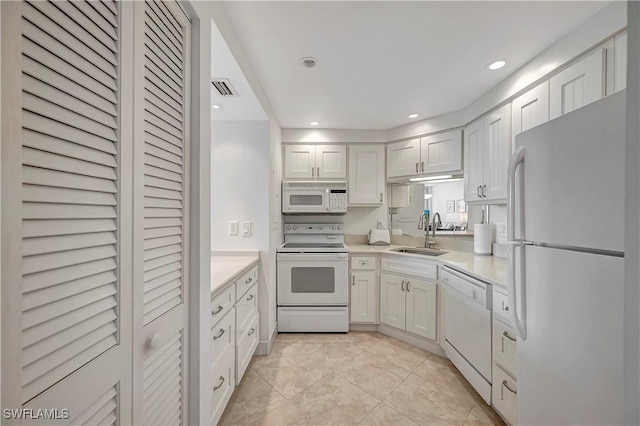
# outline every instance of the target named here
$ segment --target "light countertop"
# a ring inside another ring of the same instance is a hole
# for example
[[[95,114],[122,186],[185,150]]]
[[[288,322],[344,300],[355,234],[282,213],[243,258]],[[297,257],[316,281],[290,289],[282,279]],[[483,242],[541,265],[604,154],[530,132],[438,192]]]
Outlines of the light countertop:
[[[229,284],[236,278],[252,266],[259,262],[259,254],[250,252],[246,254],[235,254],[231,255],[221,254],[212,254],[211,259],[211,291],[212,295],[225,287]]]
[[[493,256],[477,256],[472,253],[446,250],[446,254],[432,257],[423,255],[394,252],[391,250],[406,247],[405,245],[371,246],[364,244],[347,244],[351,254],[393,254],[398,256],[409,257],[425,260],[425,258],[433,261],[437,261],[452,268],[487,282],[501,287],[506,288],[507,284],[507,264],[506,260]]]

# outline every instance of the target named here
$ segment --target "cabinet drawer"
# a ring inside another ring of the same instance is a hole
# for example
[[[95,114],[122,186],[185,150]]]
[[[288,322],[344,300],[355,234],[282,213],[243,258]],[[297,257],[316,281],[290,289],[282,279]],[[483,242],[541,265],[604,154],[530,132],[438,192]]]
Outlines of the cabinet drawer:
[[[254,316],[258,310],[258,286],[256,284],[237,301],[235,309],[236,315],[236,322],[238,337],[239,340],[241,334],[242,336],[248,328]]]
[[[436,263],[432,263],[428,261],[403,259],[395,256],[393,257],[383,257],[381,266],[383,271],[404,275],[407,275],[426,278],[436,280],[438,273],[438,267]]]
[[[509,424],[513,425],[517,423],[517,409],[518,405],[517,386],[517,382],[506,372],[499,366],[494,365],[493,373],[492,396],[492,404],[495,408]]]
[[[237,381],[239,384],[245,372],[258,345],[259,327],[259,320],[257,312],[251,319],[247,330],[242,335],[238,335],[238,338],[236,348],[236,360],[237,364],[236,367]]]
[[[493,320],[493,360],[503,368],[510,374],[515,377],[517,373],[516,350],[516,335],[515,330],[495,318]]]
[[[493,310],[494,316],[498,317],[502,321],[511,326],[513,325],[511,321],[511,316],[508,297],[505,293],[499,291],[494,288],[493,293]]]
[[[258,276],[258,266],[256,265],[251,268],[251,269],[236,280],[236,299],[240,299],[243,294],[257,282]]]
[[[217,295],[213,298],[211,303],[212,325],[214,325],[223,318],[228,311],[232,308],[235,301],[235,284],[230,286]]]
[[[212,365],[214,366],[218,364],[230,351],[233,356],[235,343],[235,316],[233,311],[228,311],[226,315],[211,328],[212,344]]]
[[[231,351],[227,356],[226,354],[212,370],[212,415],[211,424],[216,425],[221,417],[232,395],[235,388],[235,352]]]
[[[351,259],[351,270],[374,270],[376,266],[376,256],[353,256]]]

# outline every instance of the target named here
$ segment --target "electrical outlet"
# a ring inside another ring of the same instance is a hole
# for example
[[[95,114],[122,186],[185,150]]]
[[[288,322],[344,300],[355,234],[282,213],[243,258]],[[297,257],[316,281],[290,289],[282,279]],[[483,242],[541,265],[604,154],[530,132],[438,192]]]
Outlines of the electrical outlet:
[[[245,221],[246,222],[242,222],[242,237],[250,237],[251,235],[251,222]]]
[[[230,221],[229,224],[229,235],[232,236],[236,236],[239,234],[238,221]]]

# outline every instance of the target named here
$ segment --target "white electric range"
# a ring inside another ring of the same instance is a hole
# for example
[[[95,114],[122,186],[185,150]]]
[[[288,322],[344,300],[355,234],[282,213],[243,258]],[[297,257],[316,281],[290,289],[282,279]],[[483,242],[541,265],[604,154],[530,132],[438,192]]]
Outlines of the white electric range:
[[[343,224],[286,224],[284,231],[284,244],[277,249],[277,286],[278,332],[347,332],[349,327],[348,306],[349,281],[348,276],[348,250],[344,242]]]

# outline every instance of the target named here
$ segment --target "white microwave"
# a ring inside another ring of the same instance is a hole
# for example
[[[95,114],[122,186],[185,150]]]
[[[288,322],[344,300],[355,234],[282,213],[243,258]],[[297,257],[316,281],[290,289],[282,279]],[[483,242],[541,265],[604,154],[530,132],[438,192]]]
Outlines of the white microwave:
[[[345,214],[347,210],[347,183],[343,181],[341,182],[321,182],[317,181],[309,182],[294,182],[288,181],[282,183],[282,214]]]

